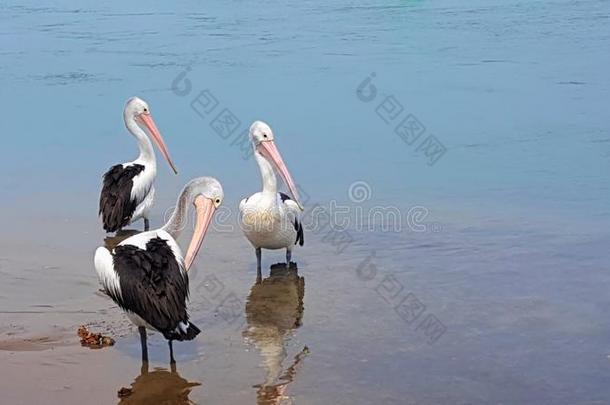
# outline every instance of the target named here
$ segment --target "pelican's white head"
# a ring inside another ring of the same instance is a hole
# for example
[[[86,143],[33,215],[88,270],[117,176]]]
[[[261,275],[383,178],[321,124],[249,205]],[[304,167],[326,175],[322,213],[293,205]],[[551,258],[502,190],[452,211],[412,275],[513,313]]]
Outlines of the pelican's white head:
[[[136,122],[140,127],[148,131],[153,140],[173,170],[177,175],[177,171],[169,153],[168,149],[151,115],[149,106],[145,101],[137,97],[131,97],[127,102],[124,109],[124,119],[129,129],[129,122],[132,121]]]
[[[194,204],[198,197],[203,197],[210,200],[216,209],[224,201],[224,192],[220,182],[216,179],[212,177],[200,177],[192,180],[186,185],[184,190],[188,197],[186,198]]]
[[[303,206],[301,205],[296,185],[281,156],[274,142],[274,135],[269,125],[261,121],[255,121],[251,126],[249,130],[249,136],[255,152],[272,164],[284,180],[290,191],[298,206],[303,210]]]
[[[128,99],[125,106],[124,112],[126,116],[132,117],[136,120],[142,114],[146,113],[150,113],[149,107],[147,103],[143,100],[135,96]]]
[[[264,122],[260,121],[255,121],[251,126],[249,132],[250,139],[254,146],[258,146],[261,142],[266,141],[273,141],[274,137],[273,132],[269,126],[269,125]]]

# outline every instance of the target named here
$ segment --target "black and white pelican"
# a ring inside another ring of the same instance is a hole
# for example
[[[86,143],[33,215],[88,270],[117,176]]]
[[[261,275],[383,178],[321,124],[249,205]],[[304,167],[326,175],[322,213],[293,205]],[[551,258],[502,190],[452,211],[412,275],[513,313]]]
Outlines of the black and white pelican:
[[[128,130],[137,140],[140,154],[136,160],[113,166],[103,175],[103,186],[100,197],[99,210],[103,223],[103,227],[106,232],[117,232],[127,225],[141,218],[144,218],[145,230],[149,231],[149,224],[148,215],[154,201],[154,182],[156,175],[156,160],[151,141],[142,127],[146,128],[161,152],[177,175],[176,169],[163,139],[153,120],[147,103],[136,96],[127,101],[123,113],[125,124]]]
[[[255,121],[249,129],[249,136],[254,150],[253,154],[261,172],[263,190],[241,201],[239,206],[240,214],[240,225],[246,237],[255,248],[257,260],[257,269],[260,274],[261,266],[261,248],[270,249],[286,249],[286,263],[290,263],[293,247],[298,243],[301,247],[304,242],[303,229],[299,219],[299,215],[303,208],[300,202],[296,186],[274,142],[274,136],[272,130],[265,122]],[[274,167],[284,180],[293,198],[278,191]]]
[[[162,333],[169,342],[171,362],[174,362],[173,355],[172,341],[192,340],[201,330],[189,322],[186,303],[189,292],[188,270],[191,266],[200,248],[206,232],[215,211],[224,198],[223,189],[216,179],[209,177],[201,177],[192,180],[186,185],[179,196],[172,216],[162,228],[137,234],[126,239],[120,243],[111,251],[104,247],[100,247],[96,250],[94,262],[99,279],[106,293],[124,310],[131,321],[138,327],[141,339],[143,361],[147,361],[146,328]],[[176,240],[186,225],[189,204],[195,205],[196,215],[195,229],[184,259]]]

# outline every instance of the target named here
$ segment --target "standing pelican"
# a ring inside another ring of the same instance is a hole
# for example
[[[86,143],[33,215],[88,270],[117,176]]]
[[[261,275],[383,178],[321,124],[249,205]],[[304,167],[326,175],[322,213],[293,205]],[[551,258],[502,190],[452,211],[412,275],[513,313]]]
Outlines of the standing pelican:
[[[177,175],[177,172],[164,141],[153,120],[147,103],[137,97],[132,97],[126,103],[123,114],[126,127],[137,140],[140,154],[137,159],[131,162],[116,165],[111,167],[103,176],[103,186],[100,197],[99,209],[103,222],[103,227],[106,232],[115,232],[120,230],[125,226],[141,218],[144,218],[145,231],[149,231],[149,212],[154,200],[154,180],[156,176],[156,160],[151,141],[142,127],[146,128],[173,170]]]
[[[298,243],[301,247],[304,243],[303,229],[299,219],[299,213],[303,210],[295,184],[274,142],[274,136],[272,130],[265,122],[255,121],[249,129],[249,135],[254,151],[254,156],[261,172],[263,190],[241,201],[239,206],[241,226],[246,237],[255,248],[257,260],[257,270],[260,277],[261,263],[261,248],[270,249],[286,249],[286,264],[290,263],[293,247]],[[294,198],[277,191],[277,183],[274,168],[280,173]]]
[[[104,247],[98,248],[95,254],[95,267],[100,281],[106,293],[125,311],[132,322],[138,327],[141,339],[143,361],[147,361],[146,328],[158,331],[169,341],[170,359],[174,363],[172,341],[192,340],[201,331],[189,321],[186,305],[189,289],[187,272],[201,247],[202,242],[215,210],[222,202],[224,195],[221,185],[215,178],[201,177],[192,180],[185,186],[177,201],[175,210],[167,223],[159,229],[141,233],[126,239],[110,251]],[[196,211],[196,220],[195,229],[184,260],[176,240],[186,224],[189,204],[194,204]]]

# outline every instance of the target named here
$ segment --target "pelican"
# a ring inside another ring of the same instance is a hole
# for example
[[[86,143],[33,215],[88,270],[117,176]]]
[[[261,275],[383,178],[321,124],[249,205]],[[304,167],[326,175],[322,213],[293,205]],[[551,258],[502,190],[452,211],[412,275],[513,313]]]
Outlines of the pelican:
[[[153,204],[155,191],[153,185],[156,175],[156,160],[151,141],[142,127],[145,127],[176,175],[178,173],[163,139],[153,120],[147,103],[138,97],[132,97],[127,101],[123,113],[125,124],[128,130],[137,140],[140,154],[136,160],[113,166],[103,175],[103,186],[100,197],[99,210],[103,223],[103,227],[106,232],[118,232],[125,226],[143,217],[145,231],[149,231],[149,211]]]
[[[178,197],[175,210],[169,220],[162,228],[137,234],[126,239],[120,243],[111,251],[104,247],[99,247],[96,251],[94,261],[97,274],[105,292],[125,311],[128,317],[138,328],[141,340],[143,362],[147,362],[148,357],[146,339],[146,328],[160,332],[169,341],[170,361],[174,364],[172,341],[193,340],[200,331],[189,319],[186,306],[189,292],[188,272],[199,250],[215,210],[221,203],[224,197],[223,190],[220,184],[215,178],[201,177],[192,180],[186,185]],[[176,240],[185,226],[190,203],[195,206],[196,214],[195,229],[184,259]]]
[[[290,263],[293,247],[297,244],[303,247],[304,241],[303,229],[299,217],[300,212],[303,211],[295,184],[274,142],[274,136],[270,127],[262,121],[254,121],[249,130],[249,137],[254,150],[253,154],[259,167],[262,179],[263,190],[241,201],[239,206],[240,214],[240,225],[246,237],[254,247],[257,259],[257,270],[260,278],[261,262],[261,249],[286,249],[286,264]],[[288,187],[292,197],[278,191],[274,168],[279,172]]]

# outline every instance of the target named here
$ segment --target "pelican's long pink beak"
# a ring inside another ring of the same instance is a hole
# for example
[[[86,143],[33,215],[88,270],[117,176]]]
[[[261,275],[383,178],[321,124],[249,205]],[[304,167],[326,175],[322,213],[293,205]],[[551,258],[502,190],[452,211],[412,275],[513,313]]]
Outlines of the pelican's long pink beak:
[[[175,174],[177,174],[177,171],[169,153],[168,149],[159,131],[156,126],[154,121],[152,117],[149,113],[143,113],[138,116],[146,127],[151,135],[155,143],[165,158],[168,162]]]
[[[215,211],[215,207],[212,201],[208,198],[207,198],[200,195],[195,198],[194,204],[196,209],[196,224],[194,232],[186,254],[185,263],[186,270],[189,270],[197,254],[201,247],[204,238]]]
[[[275,144],[272,140],[260,142],[257,148],[262,155],[273,163],[284,180],[297,204],[302,211],[305,209],[302,206],[296,186]]]

